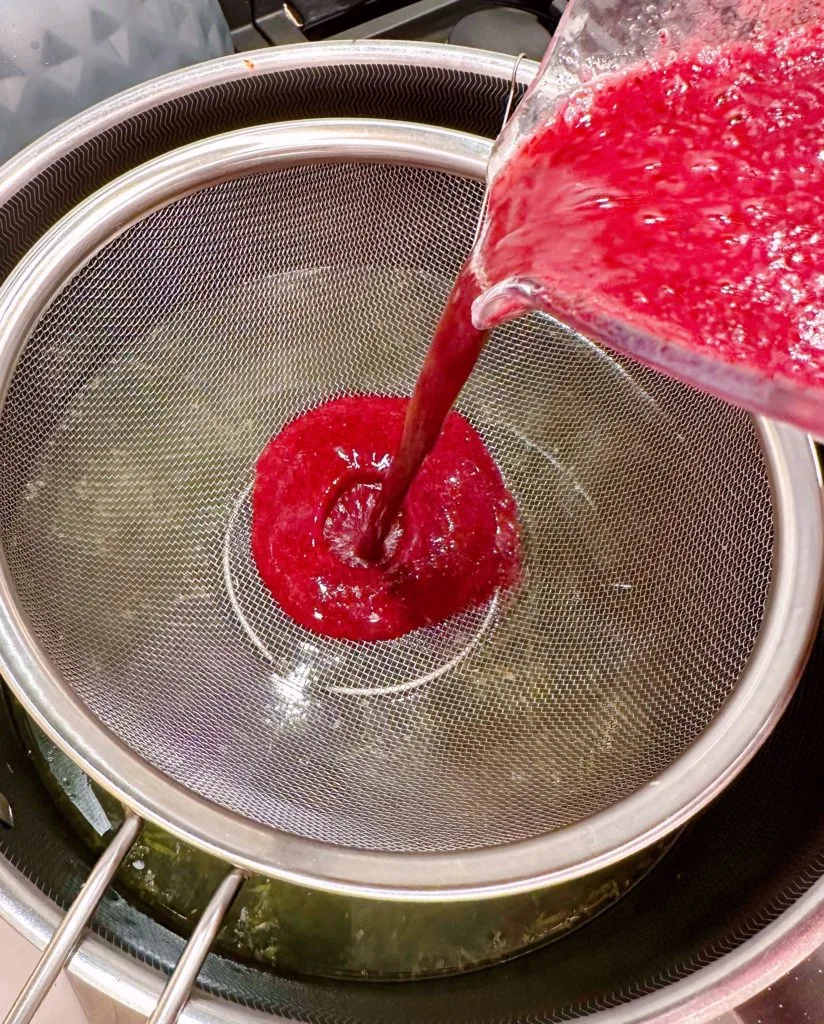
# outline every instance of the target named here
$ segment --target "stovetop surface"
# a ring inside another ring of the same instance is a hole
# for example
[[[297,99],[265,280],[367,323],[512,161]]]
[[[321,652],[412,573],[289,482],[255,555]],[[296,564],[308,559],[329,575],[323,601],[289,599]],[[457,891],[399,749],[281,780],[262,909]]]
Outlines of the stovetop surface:
[[[504,5],[483,0],[316,0],[219,0],[238,50],[256,49],[262,46],[340,38],[388,38],[448,42],[540,59],[568,0],[541,3],[536,0],[513,0]]]

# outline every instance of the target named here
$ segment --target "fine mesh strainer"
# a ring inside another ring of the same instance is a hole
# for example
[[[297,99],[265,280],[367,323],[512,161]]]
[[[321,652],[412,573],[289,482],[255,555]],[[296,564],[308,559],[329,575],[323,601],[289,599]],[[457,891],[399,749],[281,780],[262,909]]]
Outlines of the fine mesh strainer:
[[[249,554],[249,487],[256,454],[284,423],[326,398],[349,393],[409,393],[451,282],[472,244],[490,143],[446,130],[384,122],[306,122],[243,130],[182,148],[118,179],[73,210],[27,254],[0,293],[0,534],[3,555],[0,623],[4,669],[26,709],[73,758],[127,807],[236,866],[329,891],[420,902],[489,897],[558,884],[618,862],[672,832],[709,800],[755,752],[792,693],[818,617],[822,543],[820,496],[812,448],[803,434],[762,421],[616,357],[545,317],[535,315],[496,332],[458,403],[488,444],[517,500],[524,529],[525,573],[519,588],[440,626],[387,642],[358,645],[305,633],[281,612],[260,582]]]

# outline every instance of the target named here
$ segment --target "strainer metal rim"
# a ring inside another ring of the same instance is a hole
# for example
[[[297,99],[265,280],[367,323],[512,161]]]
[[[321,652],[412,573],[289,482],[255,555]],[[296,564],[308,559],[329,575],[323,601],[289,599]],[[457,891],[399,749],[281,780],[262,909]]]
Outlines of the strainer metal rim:
[[[535,838],[490,848],[444,854],[409,854],[351,850],[277,831],[244,818],[184,788],[125,746],[77,699],[39,643],[17,600],[5,554],[0,551],[0,668],[28,712],[67,754],[124,804],[180,838],[242,868],[321,889],[383,899],[443,900],[490,897],[557,884],[621,860],[677,829],[721,791],[760,747],[791,697],[809,653],[821,607],[824,548],[821,484],[813,442],[798,430],[756,418],[771,482],[776,530],[774,576],[758,641],[734,692],[708,728],[667,770],[634,794],[578,824]],[[108,184],[65,216],[22,259],[0,291],[0,409],[17,361],[40,316],[54,296],[102,246],[146,214],[201,187],[257,171],[309,162],[399,162],[482,180],[491,147],[490,141],[447,129],[388,121],[326,120],[259,126],[209,138],[159,157]]]

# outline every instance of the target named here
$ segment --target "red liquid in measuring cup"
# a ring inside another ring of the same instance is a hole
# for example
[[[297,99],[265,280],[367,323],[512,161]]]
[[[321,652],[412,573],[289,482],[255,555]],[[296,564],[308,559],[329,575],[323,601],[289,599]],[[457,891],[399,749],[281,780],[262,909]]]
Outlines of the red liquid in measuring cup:
[[[635,68],[568,102],[551,124],[523,145],[494,181],[479,259],[486,285],[521,275],[539,282],[555,309],[585,308],[770,377],[784,376],[815,387],[824,386],[824,34],[817,28],[752,44],[734,44],[719,52],[705,51]]]
[[[391,639],[424,625],[440,622],[467,608],[487,601],[498,588],[510,585],[517,576],[520,558],[519,530],[515,503],[477,431],[461,416],[444,406],[445,424],[438,423],[434,446],[409,488],[400,514],[390,525],[379,560],[369,562],[358,555],[357,549],[400,444],[409,399],[368,396],[338,399],[316,408],[287,425],[269,444],[258,460],[253,495],[252,550],[260,575],[282,608],[301,625],[320,634],[354,640]]]

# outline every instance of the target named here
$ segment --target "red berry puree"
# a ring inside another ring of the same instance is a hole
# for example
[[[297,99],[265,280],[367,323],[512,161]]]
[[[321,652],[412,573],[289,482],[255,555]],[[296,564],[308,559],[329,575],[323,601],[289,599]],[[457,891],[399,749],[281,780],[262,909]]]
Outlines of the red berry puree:
[[[571,98],[547,128],[527,140],[495,178],[480,258],[485,283],[492,284],[518,274],[543,284],[550,309],[589,309],[727,362],[746,366],[767,377],[787,377],[804,386],[824,386],[824,33],[817,27],[749,43],[730,44],[719,51],[699,50],[633,68]]]
[[[439,622],[469,607],[487,601],[496,590],[514,583],[521,559],[516,505],[477,431],[457,412],[449,412],[431,451],[408,488],[400,513],[389,525],[377,560],[366,560],[357,551],[379,498],[383,483],[400,447],[409,399],[365,396],[336,399],[306,413],[284,427],[259,456],[253,494],[252,551],[261,577],[285,612],[312,632],[353,640],[382,640],[400,636],[418,627]]]

